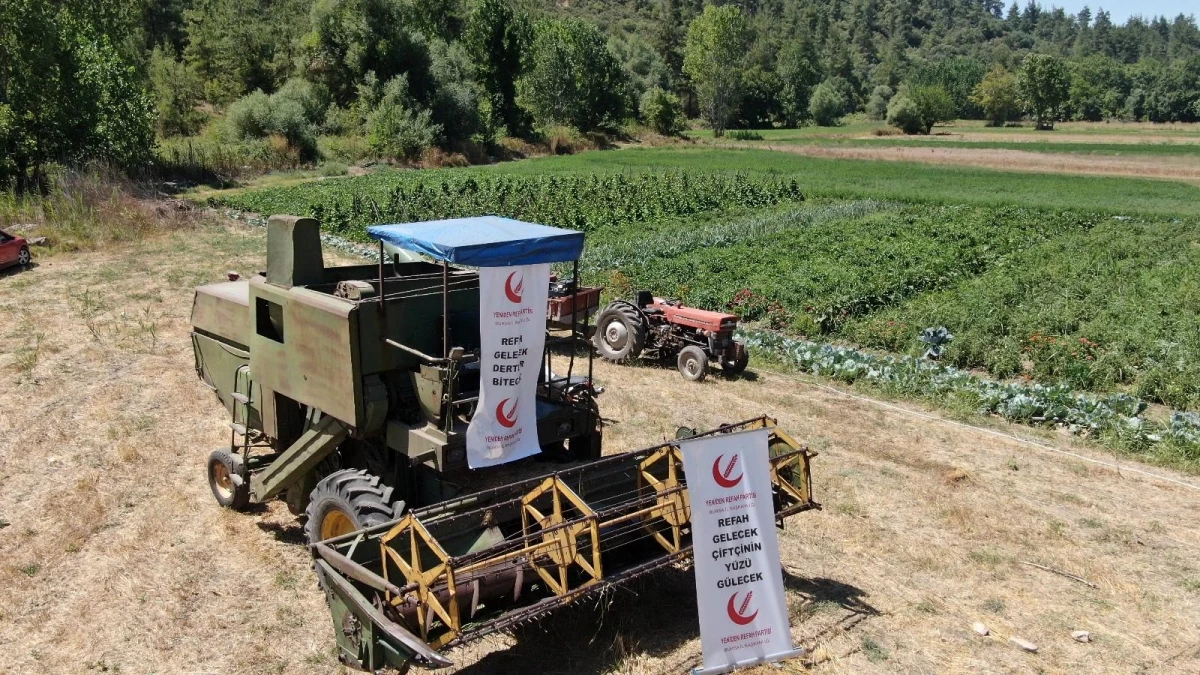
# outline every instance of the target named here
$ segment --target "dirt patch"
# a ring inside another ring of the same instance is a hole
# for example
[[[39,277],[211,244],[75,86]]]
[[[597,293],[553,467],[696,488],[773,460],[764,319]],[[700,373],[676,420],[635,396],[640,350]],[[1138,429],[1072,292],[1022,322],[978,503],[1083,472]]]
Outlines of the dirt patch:
[[[1180,180],[1200,185],[1200,157],[1125,157],[1047,153],[1005,149],[990,149],[918,147],[841,147],[810,145],[742,145],[738,147],[754,147],[815,157],[914,162],[944,165],[972,166],[1008,171],[1120,176]]]
[[[208,491],[202,466],[209,449],[228,441],[223,410],[194,376],[187,320],[194,285],[262,267],[262,231],[206,227],[94,253],[52,257],[31,272],[0,276],[0,519],[0,660],[16,672],[338,672],[331,621],[314,581],[297,522],[278,501],[250,515],[221,511]],[[704,427],[767,413],[816,450],[814,489],[825,510],[791,520],[780,538],[795,641],[824,655],[817,673],[922,671],[1198,672],[1200,638],[1200,537],[1196,530],[1200,499],[1188,489],[1071,461],[1022,444],[878,407],[771,372],[689,385],[671,368],[598,365],[609,452],[648,445],[672,437],[677,425]],[[586,603],[511,637],[497,638],[454,653],[463,673],[680,673],[700,662],[693,588],[682,571],[607,598],[601,607]],[[1025,560],[1082,576],[1097,588],[1025,565]],[[1014,634],[1039,644],[1038,654],[1026,654],[1006,641]],[[981,638],[970,629],[975,620],[989,625],[995,637]],[[1094,643],[1076,643],[1069,633],[1090,630]]]
[[[986,142],[1039,143],[1047,144],[1058,143],[1133,145],[1159,144],[1172,145],[1200,145],[1200,135],[1187,134],[1139,133],[1110,134],[1098,133],[1072,133],[1068,131],[1038,132],[999,132],[959,131],[951,127],[935,127],[934,133],[928,136],[892,136],[892,140],[932,140]],[[873,138],[873,136],[859,136],[859,138]]]

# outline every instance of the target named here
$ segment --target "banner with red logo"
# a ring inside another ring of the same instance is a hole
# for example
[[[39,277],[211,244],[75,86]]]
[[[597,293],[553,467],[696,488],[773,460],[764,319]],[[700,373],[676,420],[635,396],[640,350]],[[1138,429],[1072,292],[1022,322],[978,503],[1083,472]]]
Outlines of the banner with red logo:
[[[467,457],[470,468],[480,468],[514,461],[540,452],[537,434],[536,403],[537,380],[543,354],[550,269],[549,263],[506,267],[479,268],[480,296],[481,378],[478,404],[467,431]]]
[[[775,524],[769,464],[768,432],[767,428],[680,440],[689,495],[695,571],[704,667],[697,673],[722,673],[736,668],[800,655],[803,651],[792,648]]]

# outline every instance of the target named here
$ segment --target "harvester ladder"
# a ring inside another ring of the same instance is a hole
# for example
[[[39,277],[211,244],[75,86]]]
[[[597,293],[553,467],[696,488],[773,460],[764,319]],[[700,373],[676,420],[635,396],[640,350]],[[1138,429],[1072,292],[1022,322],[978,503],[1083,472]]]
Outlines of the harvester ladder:
[[[230,448],[241,453],[243,461],[249,460],[250,437],[249,420],[252,386],[248,365],[241,365],[236,372],[234,390],[230,395],[233,399]],[[242,443],[237,443],[239,435]]]

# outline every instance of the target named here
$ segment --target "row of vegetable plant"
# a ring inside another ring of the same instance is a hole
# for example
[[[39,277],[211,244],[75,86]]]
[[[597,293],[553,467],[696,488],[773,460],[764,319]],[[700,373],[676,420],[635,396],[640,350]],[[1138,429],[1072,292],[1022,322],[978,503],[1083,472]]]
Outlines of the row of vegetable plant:
[[[839,335],[858,344],[898,352],[914,352],[913,332],[925,326],[946,325],[958,338],[943,358],[958,367],[985,368],[1000,379],[1024,375],[1040,381],[1065,382],[1074,387],[1099,390],[1126,387],[1143,398],[1181,409],[1200,409],[1200,235],[1195,222],[1163,219],[1155,220],[1107,218],[1087,232],[1069,232],[1014,255],[1005,264],[946,288],[920,295],[908,301],[849,323]]]
[[[317,217],[324,229],[352,239],[365,240],[365,226],[383,222],[411,222],[489,214],[592,232],[664,218],[684,216],[729,208],[759,208],[803,201],[803,195],[795,179],[730,173],[701,173],[681,171],[582,175],[512,175],[478,171],[442,171],[438,172],[395,172],[255,191],[213,200],[213,205],[265,214],[284,213]]]
[[[1098,438],[1130,451],[1155,455],[1167,463],[1200,468],[1200,413],[1174,411],[1164,422],[1146,416],[1147,404],[1141,398],[1124,393],[1100,395],[1077,392],[1066,384],[1050,385],[1022,382],[1004,382],[979,376],[952,366],[913,356],[879,355],[852,348],[792,338],[773,331],[745,330],[741,335],[750,348],[761,354],[768,354],[802,371],[824,376],[846,383],[865,383],[891,394],[968,404],[979,413],[996,415],[1015,422],[1064,427],[1077,434]]]

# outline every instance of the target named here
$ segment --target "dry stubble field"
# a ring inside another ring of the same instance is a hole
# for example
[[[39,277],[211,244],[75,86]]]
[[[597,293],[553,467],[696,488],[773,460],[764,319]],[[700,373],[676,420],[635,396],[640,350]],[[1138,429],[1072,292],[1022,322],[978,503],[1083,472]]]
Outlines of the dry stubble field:
[[[308,564],[298,525],[279,502],[250,515],[220,511],[208,491],[202,466],[209,450],[226,441],[223,410],[194,376],[188,333],[191,288],[235,269],[247,274],[262,266],[263,234],[230,225],[169,234],[102,252],[54,256],[33,270],[0,275],[0,672],[336,673],[332,626]],[[797,516],[781,537],[795,640],[818,655],[815,673],[900,672],[1199,672],[1200,656],[1200,492],[1075,460],[998,437],[878,407],[766,369],[741,380],[685,384],[672,369],[600,366],[609,452],[659,442],[681,424],[704,427],[767,412],[822,454],[815,461],[815,490],[825,510]],[[463,673],[681,673],[699,662],[695,603],[687,572],[676,572],[558,615],[542,626],[455,654]],[[1075,573],[1096,588],[1025,565],[1027,561]],[[1005,641],[1016,634],[1040,646],[1032,655]],[[992,638],[971,632],[975,620],[992,627]],[[1088,645],[1070,639],[1076,628],[1092,632]],[[1073,448],[1084,455],[1112,460],[1094,449]],[[783,672],[802,672],[807,666],[792,661]]]

